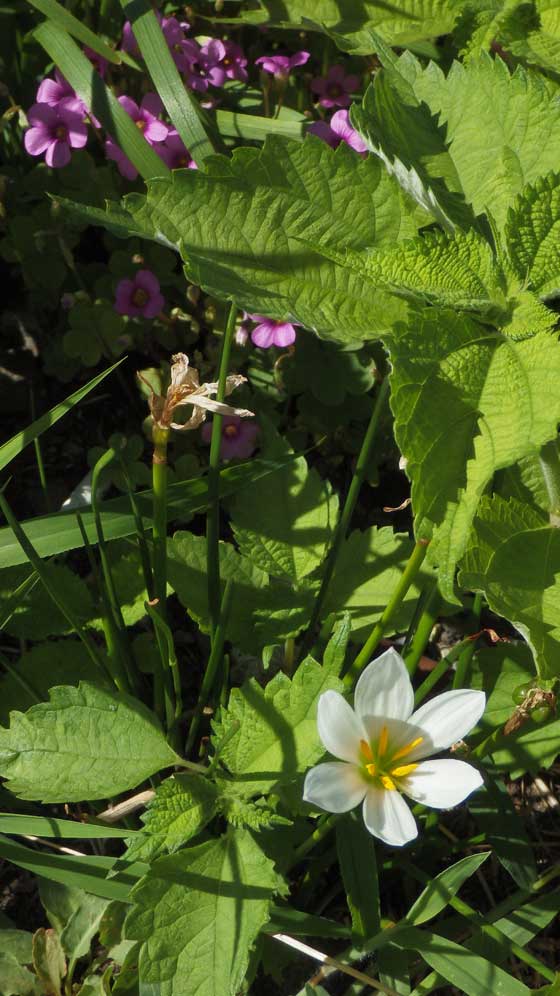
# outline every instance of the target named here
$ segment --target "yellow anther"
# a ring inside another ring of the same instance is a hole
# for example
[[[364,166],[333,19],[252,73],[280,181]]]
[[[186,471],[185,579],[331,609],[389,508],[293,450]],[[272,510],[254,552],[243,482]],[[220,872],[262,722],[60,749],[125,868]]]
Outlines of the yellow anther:
[[[381,758],[385,753],[387,749],[388,743],[388,730],[387,726],[383,726],[379,737],[378,748],[378,754]]]
[[[394,782],[390,776],[386,775],[382,775],[380,779],[382,784],[384,788],[391,791],[396,790],[396,786]]]
[[[418,766],[416,763],[410,763],[412,764],[405,765],[392,769],[390,773],[392,777],[399,778],[405,777],[413,772]]]
[[[424,737],[418,737],[395,752],[393,756],[393,761],[406,756],[415,748],[420,745],[423,741]]]
[[[360,742],[360,747],[362,755],[366,760],[371,762],[374,760],[373,753],[371,747],[369,743],[362,739]]]
[[[375,776],[377,772],[376,766],[374,763],[370,763],[366,765],[366,770],[370,776]]]

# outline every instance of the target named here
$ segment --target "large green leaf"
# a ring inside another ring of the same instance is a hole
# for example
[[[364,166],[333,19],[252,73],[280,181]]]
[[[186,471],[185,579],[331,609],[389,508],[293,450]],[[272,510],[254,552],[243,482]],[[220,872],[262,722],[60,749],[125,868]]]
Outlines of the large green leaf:
[[[260,930],[268,919],[270,899],[280,883],[271,863],[247,831],[233,831],[225,836],[156,860],[145,877],[133,891],[134,908],[127,917],[125,928],[127,938],[142,942],[139,961],[140,988],[143,993],[157,993],[161,996],[232,996],[240,990],[248,964],[250,950]]]
[[[217,811],[218,793],[215,784],[208,779],[191,772],[183,775],[178,774],[162,782],[157,788],[154,796],[141,818],[145,828],[132,839],[127,854],[129,858],[135,857],[150,861],[156,856],[166,851],[174,852],[200,831],[212,818]]]
[[[474,523],[473,532],[462,565],[460,578],[463,586],[484,592],[490,606],[494,611],[510,620],[525,637],[533,650],[538,673],[546,679],[559,675],[560,627],[560,534],[556,528],[543,523],[541,516],[530,508],[512,499],[506,502],[498,496],[483,499]]]
[[[528,340],[516,341],[453,313],[431,311],[416,319],[405,333],[390,340],[393,365],[391,402],[395,418],[395,437],[407,462],[407,473],[411,480],[416,536],[432,540],[429,558],[438,565],[442,593],[452,601],[455,566],[464,551],[470,526],[483,493],[495,472],[538,450],[545,442],[556,437],[560,411],[560,345],[555,337],[543,332]]]
[[[227,709],[222,709],[213,725],[213,741],[215,745],[224,742],[220,755],[222,761],[235,776],[239,783],[246,783],[245,788],[248,795],[262,794],[278,784],[292,781],[297,774],[303,772],[324,754],[324,749],[318,738],[316,723],[317,702],[321,693],[329,689],[342,690],[342,683],[330,670],[307,658],[299,666],[292,679],[279,671],[263,690],[253,678],[240,687],[232,689]]]
[[[9,780],[8,787],[22,798],[53,802],[77,801],[107,798],[132,788],[160,769],[173,765],[177,759],[175,752],[169,747],[151,712],[140,702],[127,695],[100,689],[83,681],[79,687],[61,686],[50,689],[50,702],[34,705],[26,713],[12,712],[10,729],[0,729],[0,773]]]
[[[550,173],[524,188],[509,211],[505,233],[510,256],[520,278],[525,281],[529,281],[534,290],[543,296],[556,294],[560,289],[560,174]]]

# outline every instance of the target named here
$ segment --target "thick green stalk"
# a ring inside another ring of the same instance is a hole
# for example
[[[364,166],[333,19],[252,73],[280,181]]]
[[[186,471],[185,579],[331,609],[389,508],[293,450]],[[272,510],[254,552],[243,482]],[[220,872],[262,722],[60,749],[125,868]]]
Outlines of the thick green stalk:
[[[219,526],[219,472],[222,420],[222,416],[214,412],[213,418],[209,460],[208,481],[208,504],[206,536],[207,540],[207,567],[208,601],[212,639],[214,639],[219,622],[220,606]],[[216,401],[224,402],[231,349],[237,311],[236,302],[232,301],[221,349]]]
[[[341,818],[342,814],[336,813],[322,819],[314,831],[295,849],[290,867],[296,864],[305,857],[312,848],[329,834],[336,824]]]
[[[475,650],[477,639],[471,639],[459,655],[453,681],[453,689],[465,687],[465,680]],[[475,596],[473,604],[473,614],[475,626],[475,631],[479,629],[483,597],[479,591]]]
[[[350,667],[345,677],[345,684],[350,688],[357,679],[361,671],[369,662],[380,641],[389,628],[396,613],[408,591],[418,574],[425,558],[428,547],[428,541],[418,540],[415,545],[401,578],[379,621],[374,627],[364,646]]]
[[[152,467],[153,513],[152,539],[153,543],[153,587],[157,610],[161,618],[165,621],[166,617],[167,571],[167,488],[168,476],[167,453],[170,430],[154,423],[152,437],[154,445]],[[162,660],[154,675],[154,707],[160,718],[164,719],[166,676]]]
[[[437,619],[442,602],[436,583],[432,580],[426,593],[424,603],[421,614],[410,641],[404,649],[403,656],[409,674],[413,675],[429,641],[430,635]]]
[[[348,530],[361,487],[364,481],[371,458],[380,418],[389,390],[389,382],[386,377],[380,384],[368,427],[365,434],[347,495],[326,561],[319,591],[314,606],[307,633],[299,656],[304,657],[312,646],[338,557]]]
[[[233,583],[229,579],[226,584],[219,614],[219,622],[214,634],[210,655],[204,675],[197,705],[191,722],[185,750],[185,756],[189,754],[193,748],[203,711],[209,700],[222,659],[226,633],[230,613],[233,590]]]

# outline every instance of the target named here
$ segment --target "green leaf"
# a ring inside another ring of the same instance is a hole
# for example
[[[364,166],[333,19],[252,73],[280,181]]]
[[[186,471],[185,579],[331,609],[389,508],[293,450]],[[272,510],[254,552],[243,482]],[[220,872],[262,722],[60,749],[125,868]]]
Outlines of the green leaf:
[[[492,609],[509,620],[526,638],[533,651],[538,674],[544,678],[551,678],[560,674],[558,662],[560,631],[558,622],[560,607],[560,533],[554,527],[543,524],[540,514],[512,499],[506,502],[498,496],[483,499],[474,523],[469,545],[461,566],[460,582],[467,588],[483,591]],[[550,396],[545,392],[546,401],[550,404]]]
[[[560,174],[551,172],[523,189],[508,212],[505,234],[509,255],[520,279],[530,284],[534,290],[543,296],[556,294],[560,288]]]
[[[336,622],[331,636],[323,654],[323,666],[336,676],[340,675],[344,665],[349,638],[351,630],[351,621],[349,612],[344,612],[341,618]]]
[[[66,961],[61,943],[55,931],[51,929],[39,928],[33,936],[33,963],[39,979],[47,993],[56,996],[61,996],[62,983],[66,973]]]
[[[6,928],[8,929],[0,929],[0,956],[5,955],[9,955],[14,958],[20,965],[30,964],[32,960],[32,934],[27,931]]]
[[[24,711],[33,705],[39,699],[48,700],[50,686],[62,684],[77,684],[82,680],[91,679],[91,659],[81,641],[69,640],[53,640],[33,646],[21,656],[14,665],[19,681],[13,674],[7,673],[0,678],[0,724],[5,725],[9,724],[9,715],[12,710]]]
[[[136,63],[121,50],[116,50],[109,46],[84,24],[83,20],[76,17],[55,0],[27,0],[38,10],[63,29],[111,63],[118,65],[124,62],[135,67]]]
[[[233,996],[241,987],[248,964],[250,950],[259,932],[268,919],[269,903],[279,883],[271,861],[263,853],[247,831],[234,831],[223,837],[157,860],[133,892],[135,906],[126,920],[126,937],[143,942],[138,960],[141,991],[156,990],[163,996]]]
[[[132,23],[133,32],[157,92],[166,108],[173,124],[196,163],[200,166],[206,157],[214,152],[212,144],[208,138],[204,120],[205,116],[193,93],[184,84],[171,55],[168,45],[151,5],[145,0],[120,0],[126,18]]]
[[[349,940],[350,936],[350,928],[345,925],[321,916],[317,916],[303,912],[286,905],[273,905],[271,909],[271,918],[265,926],[264,931],[269,934],[280,932],[296,936],[333,937]]]
[[[0,952],[0,996],[44,996],[44,990],[36,976],[20,965],[16,959],[8,953]]]
[[[233,531],[241,553],[260,569],[276,576],[283,576],[295,583],[310,574],[322,563],[336,523],[338,501],[330,492],[329,486],[314,469],[309,470],[305,458],[301,457],[273,477],[263,478],[244,494],[236,497],[231,505]]]
[[[107,825],[60,819],[51,816],[47,817],[28,815],[0,813],[0,833],[29,835],[60,839],[95,839],[126,838],[139,831],[124,829]]]
[[[72,358],[79,359],[84,366],[95,366],[104,355],[120,355],[125,349],[122,339],[126,330],[126,319],[115,311],[114,307],[110,302],[98,299],[94,301],[78,301],[71,309],[69,313],[70,330],[64,335],[63,346],[65,353]]]
[[[107,798],[133,788],[157,771],[176,763],[177,757],[168,745],[151,712],[142,704],[128,695],[102,690],[82,681],[79,687],[61,686],[50,689],[50,701],[32,706],[26,713],[12,712],[10,729],[0,729],[0,774],[9,779],[8,788],[22,798],[53,802],[77,801]]]
[[[465,996],[497,996],[530,996],[531,991],[521,982],[493,963],[471,952],[456,942],[433,933],[412,927],[395,936],[395,942],[398,946],[417,951],[426,963],[460,991]]]
[[[380,617],[388,601],[399,582],[414,545],[406,533],[394,533],[392,527],[372,527],[364,532],[354,531],[343,545],[337,561],[332,581],[327,595],[324,613],[346,611],[350,614],[352,637],[356,642],[363,641]],[[410,620],[423,583],[427,576],[424,572],[417,578],[417,583],[410,588],[393,620],[394,632],[406,628]]]
[[[52,21],[46,21],[34,31],[35,37],[58,67],[87,108],[94,115],[122,149],[144,179],[152,177],[169,175],[169,170],[146,140],[119,102],[111,89],[107,87],[90,62],[66,31]]]
[[[207,172],[191,170],[174,171],[171,181],[162,179],[148,185],[147,198],[132,194],[124,203],[136,232],[144,231],[169,245],[180,245],[188,278],[219,298],[235,298],[239,308],[277,318],[292,319],[339,341],[376,337],[407,311],[404,303],[372,287],[307,247],[320,240],[342,250],[388,245],[416,234],[415,209],[374,156],[364,160],[343,144],[335,151],[313,136],[300,143],[269,136],[262,149],[237,149],[230,160],[218,156],[206,161]],[[119,229],[123,230],[123,214],[119,207],[116,218]],[[106,223],[111,224],[110,205]]]
[[[54,604],[43,581],[28,591],[20,601],[15,611],[5,626],[6,631],[16,636],[30,640],[39,640],[49,636],[66,634],[73,632],[68,620]],[[44,573],[50,590],[54,590],[59,600],[84,624],[95,615],[92,594],[84,581],[67,567],[61,564],[44,563]],[[8,606],[14,589],[29,575],[29,567],[17,567],[0,572],[0,606]],[[57,682],[51,679],[51,685]]]
[[[297,774],[303,772],[325,753],[318,737],[316,723],[316,709],[319,695],[328,689],[342,690],[342,682],[310,658],[300,664],[292,679],[281,672],[277,673],[264,690],[252,678],[240,688],[232,689],[227,709],[222,709],[213,724],[213,742],[216,746],[239,724],[237,732],[226,741],[219,756],[249,795],[263,794],[277,785],[292,781]]]
[[[109,904],[108,899],[89,894],[82,889],[41,878],[39,885],[40,897],[50,922],[59,936],[62,952],[67,956],[71,965],[76,959],[88,956],[93,937],[99,932],[102,920]]]
[[[506,789],[499,780],[490,779],[468,802],[469,809],[485,836],[486,843],[491,846],[499,861],[520,888],[530,890],[537,877],[537,869],[530,841],[521,818],[514,806]]]
[[[488,857],[491,852],[487,851],[482,853],[467,856],[437,875],[425,888],[406,914],[405,921],[409,924],[417,926],[425,923],[439,914],[457,893],[465,881],[472,876]],[[400,942],[400,926],[397,938],[396,943]]]
[[[395,436],[401,451],[408,461],[406,471],[412,482],[411,492],[417,538],[433,538],[427,559],[438,564],[441,592],[452,601],[455,567],[465,548],[471,524],[484,491],[496,471],[537,450],[547,441],[556,437],[560,411],[560,345],[554,337],[542,333],[524,341],[514,341],[467,318],[433,309],[418,317],[406,332],[391,340],[391,356],[393,364],[391,404],[395,418]],[[453,447],[449,446],[449,425],[453,425]]]
[[[379,888],[374,840],[365,827],[361,814],[353,812],[345,815],[336,828],[336,839],[337,853],[348,906],[352,921],[352,940],[354,945],[359,948],[380,930]]]
[[[99,384],[121,364],[121,360],[94,377],[86,384],[27,427],[12,437],[0,447],[0,470],[5,467],[33,441],[70,411]]]
[[[286,356],[282,364],[282,381],[288,393],[305,394],[311,406],[316,409],[314,403],[315,399],[327,407],[340,407],[348,397],[362,396],[372,388],[375,377],[375,367],[368,350],[345,349],[330,341],[321,339],[313,335],[299,335],[296,350]],[[346,265],[346,257],[341,253],[334,261]],[[338,411],[334,417],[338,427]],[[324,252],[318,245],[316,250]],[[329,259],[328,249],[325,254]]]
[[[133,838],[127,852],[128,858],[137,858],[150,861],[163,852],[174,852],[203,829],[216,813],[218,792],[215,784],[208,779],[193,773],[176,775],[163,781],[157,788],[154,796],[148,804],[146,813],[141,817],[144,826],[143,831]]]

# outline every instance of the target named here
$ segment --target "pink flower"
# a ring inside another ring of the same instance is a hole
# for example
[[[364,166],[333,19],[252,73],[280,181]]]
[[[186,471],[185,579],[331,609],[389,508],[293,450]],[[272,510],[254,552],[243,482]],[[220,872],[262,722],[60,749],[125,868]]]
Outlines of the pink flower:
[[[198,168],[184,144],[177,131],[173,129],[169,132],[165,141],[157,146],[156,151],[160,157],[171,170],[188,168],[193,170]]]
[[[150,270],[138,270],[133,280],[127,279],[120,280],[116,288],[115,309],[119,314],[135,317],[141,316],[148,319],[153,319],[160,313],[166,303],[160,291],[160,285],[155,275]]]
[[[224,41],[225,54],[222,60],[222,66],[225,70],[227,78],[236,80],[246,82],[248,78],[248,74],[246,68],[247,64],[247,60],[241,47],[236,43],[232,41]]]
[[[188,39],[186,43],[189,47],[189,55],[190,63],[186,75],[186,80],[190,88],[196,91],[205,92],[210,84],[219,87],[224,84],[226,77],[226,70],[221,62],[226,56],[226,49],[223,43],[217,39],[212,39],[203,46],[198,46],[196,42]]]
[[[179,22],[176,17],[162,18],[161,24],[162,30],[171,54],[174,60],[178,70],[182,73],[188,71],[190,64],[190,48],[185,37],[185,31],[191,26],[186,22]]]
[[[37,103],[31,107],[27,114],[30,126],[25,133],[24,140],[25,149],[30,155],[37,156],[45,154],[45,160],[48,166],[58,168],[65,166],[70,162],[72,148],[83,148],[87,142],[87,128],[80,114],[62,103],[54,107],[44,103]]]
[[[251,314],[247,316],[253,321],[258,323],[251,333],[251,337],[254,344],[261,348],[268,348],[272,346],[285,347],[292,345],[295,341],[297,324],[273,320],[264,316],[255,314]]]
[[[335,149],[342,141],[362,155],[367,155],[367,146],[358,133],[351,125],[349,121],[349,112],[345,109],[341,109],[334,114],[328,124],[323,121],[316,121],[308,128],[308,132],[313,134],[325,141]]]
[[[38,104],[45,104],[54,108],[61,106],[81,115],[83,119],[87,113],[84,103],[77,95],[75,91],[68,82],[56,68],[54,79],[47,77],[41,83],[37,91],[36,100]]]
[[[131,181],[136,179],[138,175],[137,169],[111,137],[105,141],[105,153],[107,158],[115,162],[120,173],[123,177]]]
[[[338,64],[329,68],[326,77],[314,78],[311,82],[311,90],[320,96],[319,104],[326,108],[337,107],[348,107],[351,102],[350,94],[358,89],[359,83],[359,77],[353,74],[346,76],[343,65]]]
[[[264,56],[255,60],[255,65],[262,65],[264,71],[272,74],[278,79],[286,80],[293,67],[305,64],[310,57],[310,53],[305,51],[300,51],[291,56],[285,56],[281,55],[275,56]]]
[[[140,56],[140,51],[130,22],[126,21],[123,28],[121,43],[121,49],[133,56]]]
[[[152,145],[164,141],[168,134],[170,128],[159,119],[158,115],[163,111],[163,105],[158,95],[154,93],[149,93],[143,99],[139,106],[129,97],[125,95],[118,98],[119,102],[130,116],[148,143]]]
[[[108,60],[96,52],[88,46],[84,46],[84,53],[102,78],[105,76],[108,66]]]
[[[259,430],[257,425],[253,422],[245,421],[238,416],[224,416],[222,420],[220,451],[221,459],[228,460],[235,458],[247,459],[254,451]],[[201,434],[203,441],[208,444],[211,440],[212,430],[212,423],[207,422],[202,427]]]

